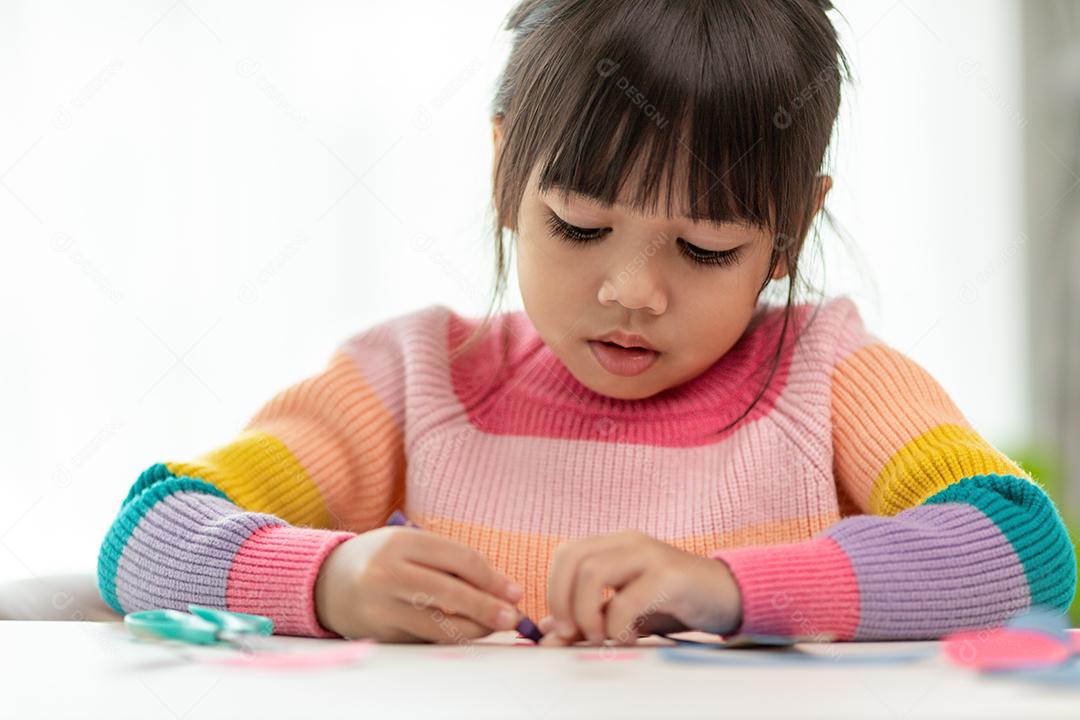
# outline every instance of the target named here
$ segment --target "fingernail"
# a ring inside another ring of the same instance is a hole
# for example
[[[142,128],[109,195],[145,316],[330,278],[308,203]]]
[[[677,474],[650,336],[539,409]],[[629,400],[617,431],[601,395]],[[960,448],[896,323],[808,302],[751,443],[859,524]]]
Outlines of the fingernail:
[[[550,616],[546,616],[539,621],[538,626],[541,632],[548,633],[554,620],[553,616],[548,615]]]
[[[503,608],[505,609],[500,610],[496,619],[497,626],[504,629],[512,629],[515,625],[515,613],[511,610]]]
[[[518,583],[510,583],[506,589],[506,598],[512,602],[518,601],[523,596],[523,589]]]
[[[574,636],[576,630],[575,626],[567,621],[558,621],[556,627],[556,634],[566,639],[569,639]]]

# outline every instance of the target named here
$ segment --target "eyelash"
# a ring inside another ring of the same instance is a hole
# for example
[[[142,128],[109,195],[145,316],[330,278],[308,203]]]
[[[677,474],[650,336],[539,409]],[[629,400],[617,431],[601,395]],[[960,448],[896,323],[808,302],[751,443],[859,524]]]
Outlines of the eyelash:
[[[694,263],[703,266],[711,266],[724,267],[734,264],[738,260],[741,248],[724,251],[707,251],[690,244],[680,238],[679,243],[680,251]],[[553,213],[549,213],[547,224],[552,233],[572,244],[583,245],[600,238],[603,233],[603,229],[585,229],[570,225]]]

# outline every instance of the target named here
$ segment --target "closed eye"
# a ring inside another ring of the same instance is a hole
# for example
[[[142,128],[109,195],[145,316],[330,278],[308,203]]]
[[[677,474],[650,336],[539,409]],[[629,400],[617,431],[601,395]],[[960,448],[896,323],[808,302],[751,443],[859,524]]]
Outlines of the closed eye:
[[[713,251],[705,250],[691,244],[680,238],[677,240],[683,253],[688,256],[692,261],[702,265],[727,266],[736,263],[739,259],[742,250],[742,246],[728,250],[722,251]]]
[[[548,222],[548,226],[553,233],[562,237],[572,242],[579,242],[584,243],[598,238],[603,234],[604,228],[582,228],[569,224],[553,213],[549,213]]]
[[[581,245],[588,244],[600,238],[610,230],[610,228],[581,228],[568,223],[553,212],[548,212],[547,226],[553,234],[572,244]],[[724,251],[712,251],[701,248],[690,243],[679,237],[677,241],[681,253],[697,265],[712,266],[727,266],[737,262],[741,254],[742,246]]]

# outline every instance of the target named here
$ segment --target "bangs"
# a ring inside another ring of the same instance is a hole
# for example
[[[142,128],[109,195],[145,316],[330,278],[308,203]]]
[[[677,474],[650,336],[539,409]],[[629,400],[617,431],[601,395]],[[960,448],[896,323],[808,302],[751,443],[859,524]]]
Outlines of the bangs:
[[[526,42],[533,45],[529,65],[518,68],[521,84],[507,105],[506,154],[522,167],[509,169],[509,187],[520,189],[539,163],[539,189],[578,193],[608,208],[618,202],[644,214],[656,214],[662,205],[667,216],[714,223],[740,223],[801,236],[800,216],[812,207],[814,183],[822,163],[839,100],[839,72],[834,58],[816,78],[805,56],[813,47],[799,48],[800,31],[775,3],[632,0],[604,5],[602,24],[588,3],[565,3],[556,15],[535,21]]]

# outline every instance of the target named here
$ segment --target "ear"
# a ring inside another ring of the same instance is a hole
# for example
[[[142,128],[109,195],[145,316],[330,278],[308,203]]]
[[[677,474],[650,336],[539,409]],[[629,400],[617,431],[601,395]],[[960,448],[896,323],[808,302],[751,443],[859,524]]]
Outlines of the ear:
[[[492,117],[492,129],[493,149],[491,177],[492,188],[495,188],[496,172],[496,167],[503,140],[503,130],[502,126],[504,117],[502,114],[497,114]]]
[[[771,280],[779,280],[786,276],[788,272],[786,257],[784,255],[780,255],[777,259],[777,264],[771,276]]]
[[[815,216],[823,207],[827,193],[829,192],[833,184],[831,176],[827,175],[818,176],[819,186],[813,214]]]
[[[824,204],[826,196],[832,187],[832,178],[828,175],[822,175],[818,177],[818,185],[813,212],[811,218],[815,217],[822,208]],[[788,272],[786,256],[782,255],[778,259],[778,263],[772,274],[771,279],[778,280],[786,276]]]
[[[503,119],[503,115],[497,114],[492,117],[493,145],[494,150],[493,154],[492,173],[492,184],[495,180],[495,167],[503,140],[503,132],[502,127]]]

